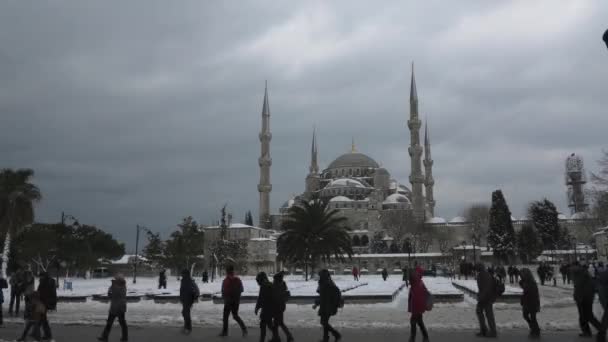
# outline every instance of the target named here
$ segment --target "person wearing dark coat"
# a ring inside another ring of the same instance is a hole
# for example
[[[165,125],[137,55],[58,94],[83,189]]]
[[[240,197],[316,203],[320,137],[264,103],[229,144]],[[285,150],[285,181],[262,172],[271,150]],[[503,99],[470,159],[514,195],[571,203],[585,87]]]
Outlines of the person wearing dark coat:
[[[478,264],[477,267],[478,274],[477,275],[477,281],[478,291],[476,311],[480,327],[480,330],[477,336],[484,337],[496,337],[497,335],[495,320],[493,310],[493,305],[496,299],[495,281],[493,277],[482,264]],[[487,326],[486,323],[486,318],[487,320]]]
[[[544,286],[545,281],[546,277],[546,272],[545,267],[543,263],[540,263],[540,264],[537,269],[537,273],[539,277],[541,284],[542,285]]]
[[[128,329],[125,317],[127,309],[127,291],[125,278],[118,274],[112,281],[112,284],[108,291],[108,296],[110,300],[110,307],[107,322],[102,334],[98,339],[99,341],[106,342],[108,341],[108,337],[115,319],[117,318],[121,327],[121,331],[122,335],[120,341],[124,342],[128,341]]]
[[[608,328],[608,269],[604,268],[603,270],[599,272],[598,277],[597,287],[598,297],[604,311],[601,320],[601,330],[598,332],[597,339],[598,342],[606,342],[606,335]]]
[[[388,277],[388,272],[386,268],[383,268],[382,272],[381,273],[383,280],[386,281]]]
[[[279,339],[278,332],[278,328],[281,328],[285,334],[287,338],[287,342],[293,342],[294,339],[291,333],[284,323],[284,313],[286,309],[286,304],[290,297],[290,293],[284,280],[284,272],[280,271],[274,275],[273,284],[273,318],[274,324],[277,328],[277,342]]]
[[[207,270],[204,270],[202,274],[202,282],[204,283],[208,283],[209,279],[208,272]]]
[[[3,322],[2,305],[4,302],[4,297],[3,290],[4,288],[8,288],[8,283],[1,275],[0,278],[0,327],[4,326],[3,325]]]
[[[520,270],[515,266],[513,266],[514,281],[515,283],[519,282],[520,278]]]
[[[194,280],[191,276],[189,270],[185,269],[181,272],[180,295],[180,301],[182,305],[182,314],[184,321],[184,326],[182,332],[187,335],[191,333],[192,329],[191,314],[191,309],[193,305],[198,299],[200,295],[199,289]]]
[[[166,289],[167,287],[167,279],[166,272],[167,271],[163,270],[159,272],[158,289]]]
[[[318,314],[320,316],[321,324],[323,328],[323,338],[322,342],[329,342],[329,332],[334,336],[336,342],[341,339],[341,334],[330,325],[329,321],[330,317],[336,315],[341,297],[340,291],[333,281],[329,272],[326,268],[319,272],[318,288],[316,292],[320,295],[312,309],[319,307]]]
[[[244,291],[242,282],[239,277],[235,275],[234,266],[228,265],[226,269],[226,276],[222,284],[222,296],[224,301],[223,316],[223,326],[222,331],[219,336],[224,337],[228,336],[228,321],[230,313],[241,328],[243,337],[247,336],[247,329],[238,312],[240,304],[241,293]]]
[[[509,265],[508,269],[507,267],[507,272],[509,279],[509,283],[512,284],[513,284],[514,280],[514,273],[513,266],[511,265]]]
[[[506,271],[504,266],[500,265],[496,267],[496,274],[501,282],[504,284],[505,283],[506,275]]]
[[[46,315],[46,309],[44,305],[40,299],[40,295],[37,291],[33,291],[28,297],[28,299],[25,304],[24,316],[26,323],[21,337],[16,340],[19,342],[25,341],[31,328],[33,328],[31,335],[36,341],[40,341],[40,327],[41,323],[44,318],[43,316]]]
[[[408,296],[408,310],[411,314],[410,321],[410,335],[409,342],[414,342],[416,338],[416,326],[418,325],[423,336],[423,342],[429,342],[428,332],[423,321],[423,315],[427,308],[426,306],[427,298],[429,294],[420,276],[415,272],[411,272],[410,277],[410,282],[411,284]]]
[[[17,317],[19,315],[20,305],[21,300],[23,293],[23,270],[19,269],[11,275],[9,283],[10,283],[10,296],[9,309],[8,311],[9,315],[13,316],[13,308],[15,309],[14,313]]]
[[[266,328],[268,327],[272,333],[272,337],[271,341],[277,341],[278,338],[277,333],[277,328],[273,323],[274,304],[273,303],[273,285],[269,280],[265,272],[260,272],[256,277],[256,281],[260,288],[254,312],[260,317],[260,342],[265,342],[266,336]]]
[[[539,311],[540,313],[540,299],[538,287],[530,269],[524,267],[521,271],[521,279],[519,283],[523,291],[520,301],[522,308],[523,319],[528,323],[530,330],[529,338],[540,338],[540,328],[536,316]]]
[[[406,287],[409,287],[409,274],[408,267],[406,266],[404,266],[402,270],[403,273],[402,278],[403,282],[405,282]]]
[[[595,295],[595,287],[590,275],[584,267],[577,266],[572,269],[572,274],[574,282],[574,291],[573,296],[577,306],[579,317],[579,323],[581,330],[580,337],[591,337],[592,333],[589,324],[593,325],[598,331],[601,331],[601,324],[593,314],[593,303]]]
[[[41,272],[40,277],[39,284],[37,290],[39,294],[41,302],[44,304],[46,311],[52,311],[56,310],[57,302],[56,284],[54,279],[50,277],[47,272]],[[43,340],[52,340],[52,334],[48,320],[48,316],[45,312],[40,323],[43,330]]]
[[[566,264],[562,264],[559,269],[560,273],[562,277],[562,283],[565,284],[566,284],[566,280],[567,266]]]

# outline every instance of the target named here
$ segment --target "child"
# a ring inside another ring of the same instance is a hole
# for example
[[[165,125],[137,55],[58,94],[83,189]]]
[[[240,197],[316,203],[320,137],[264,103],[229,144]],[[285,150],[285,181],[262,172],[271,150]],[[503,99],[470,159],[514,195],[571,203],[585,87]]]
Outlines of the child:
[[[26,324],[23,332],[21,337],[16,341],[25,341],[27,335],[31,328],[34,328],[32,335],[36,341],[40,341],[40,327],[41,323],[45,317],[46,313],[46,309],[43,303],[41,302],[39,293],[35,290],[30,296],[25,309],[25,316]]]

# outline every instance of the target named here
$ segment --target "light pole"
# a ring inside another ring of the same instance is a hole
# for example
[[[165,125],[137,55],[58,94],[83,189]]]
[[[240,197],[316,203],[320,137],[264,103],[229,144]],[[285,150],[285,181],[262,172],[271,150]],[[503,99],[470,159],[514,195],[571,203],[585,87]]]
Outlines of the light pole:
[[[65,221],[69,219],[73,221],[72,224],[76,226],[80,225],[79,224],[78,219],[74,217],[75,216],[69,214],[65,214],[62,210],[61,215],[61,225],[65,227]],[[57,271],[56,278],[56,287],[59,288],[59,281],[60,265],[61,267],[59,260],[56,260],[56,267]]]
[[[133,280],[133,284],[136,284],[137,268],[139,258],[138,253],[138,246],[140,231],[141,230],[150,231],[146,227],[137,225],[136,228],[136,245],[135,256],[134,267]]]

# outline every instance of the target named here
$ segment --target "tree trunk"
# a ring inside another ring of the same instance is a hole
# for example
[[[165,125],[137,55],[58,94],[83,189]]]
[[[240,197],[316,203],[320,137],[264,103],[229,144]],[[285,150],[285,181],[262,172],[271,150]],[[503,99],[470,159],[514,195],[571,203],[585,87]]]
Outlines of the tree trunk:
[[[2,268],[1,273],[3,278],[7,280],[7,272],[9,253],[11,241],[11,235],[9,230],[7,230],[7,233],[5,239],[3,252],[2,257]]]

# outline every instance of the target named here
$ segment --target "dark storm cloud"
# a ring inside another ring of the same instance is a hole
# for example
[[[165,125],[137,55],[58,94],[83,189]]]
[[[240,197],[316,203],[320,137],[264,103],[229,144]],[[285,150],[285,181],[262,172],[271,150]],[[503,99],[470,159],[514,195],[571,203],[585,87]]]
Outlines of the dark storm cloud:
[[[195,1],[169,5],[163,1],[34,3],[11,1],[0,3],[0,153],[3,167],[33,167],[44,197],[36,213],[41,221],[56,221],[63,210],[88,223],[95,223],[131,243],[134,224],[144,224],[166,234],[182,216],[191,215],[206,224],[218,219],[220,207],[227,202],[237,221],[249,210],[257,212],[257,195],[260,115],[264,80],[269,79],[273,160],[271,204],[274,210],[293,194],[303,191],[312,127],[317,125],[322,167],[349,148],[353,136],[359,150],[373,157],[404,183],[409,173],[407,117],[410,61],[415,60],[421,111],[431,127],[438,214],[450,219],[471,203],[489,200],[491,191],[502,187],[515,215],[520,217],[527,202],[547,195],[566,211],[563,175],[564,158],[573,151],[582,155],[590,169],[605,144],[607,57],[600,39],[608,7],[600,2],[580,1],[556,5],[553,1],[463,2],[453,6],[437,1],[414,5],[391,0],[381,6],[360,2],[290,2],[252,1],[205,3]]]

